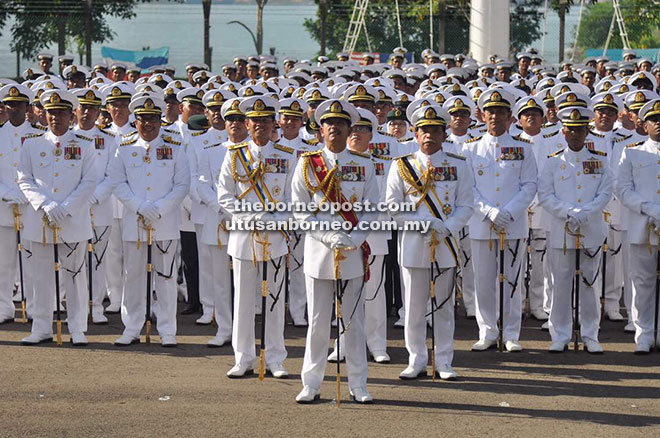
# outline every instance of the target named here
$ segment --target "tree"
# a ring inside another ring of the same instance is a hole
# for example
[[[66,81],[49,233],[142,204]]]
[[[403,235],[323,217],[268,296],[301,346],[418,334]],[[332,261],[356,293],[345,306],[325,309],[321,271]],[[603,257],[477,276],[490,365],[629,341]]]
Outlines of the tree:
[[[399,46],[396,13],[392,0],[372,0],[369,4],[365,23],[372,46],[375,50],[386,53]],[[448,53],[467,53],[469,46],[469,0],[446,0],[441,3],[444,8],[444,36],[435,35],[434,49],[442,38],[444,42],[444,51]],[[517,51],[527,46],[540,37],[539,23],[544,15],[540,9],[544,0],[512,0],[511,14],[510,38],[512,50]],[[404,44],[408,50],[418,54],[430,45],[429,36],[429,0],[399,1]],[[327,0],[327,30],[326,35],[327,51],[334,53],[342,50],[355,0]],[[320,7],[316,19],[305,19],[304,26],[308,33],[317,41],[321,42],[321,12]],[[362,32],[356,46],[356,50],[367,50],[366,38]],[[434,2],[433,19],[437,20],[440,15],[440,2]],[[433,26],[437,29],[443,26]],[[320,0],[315,0],[318,5]]]
[[[4,26],[7,16],[12,15],[15,21],[11,29],[12,39],[10,47],[14,52],[18,51],[26,57],[33,57],[39,51],[56,42],[58,43],[58,52],[61,56],[66,50],[67,41],[72,41],[78,48],[85,47],[85,29],[91,30],[91,42],[102,43],[112,39],[115,34],[107,23],[107,17],[111,16],[123,19],[129,19],[135,16],[134,10],[138,3],[146,3],[152,0],[4,0],[2,12],[0,12],[0,26]]]
[[[633,48],[653,48],[660,47],[660,4],[654,4],[646,0],[621,0],[620,7],[630,43]],[[604,48],[614,11],[611,3],[603,2],[589,7],[581,22],[578,39],[578,48]],[[624,48],[619,33],[618,27],[615,22],[609,48]]]

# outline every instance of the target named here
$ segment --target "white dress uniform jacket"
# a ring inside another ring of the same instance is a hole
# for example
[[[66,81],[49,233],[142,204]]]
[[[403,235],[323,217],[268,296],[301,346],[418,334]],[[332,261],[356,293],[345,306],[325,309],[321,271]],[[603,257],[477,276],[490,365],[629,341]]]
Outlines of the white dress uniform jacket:
[[[508,239],[522,239],[527,237],[528,231],[527,209],[533,199],[537,189],[537,166],[530,143],[505,133],[497,138],[488,133],[465,143],[464,151],[473,168],[475,179],[474,199],[477,207],[473,216],[469,221],[470,237],[476,240],[489,240],[494,236],[487,216],[492,208],[509,211],[514,221],[506,228]]]

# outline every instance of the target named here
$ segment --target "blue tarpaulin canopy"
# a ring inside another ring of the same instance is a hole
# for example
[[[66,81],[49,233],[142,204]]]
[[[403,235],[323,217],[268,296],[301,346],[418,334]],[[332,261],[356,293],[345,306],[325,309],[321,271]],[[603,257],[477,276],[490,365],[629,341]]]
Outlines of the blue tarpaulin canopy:
[[[654,62],[658,62],[660,49],[655,48],[653,49],[633,49],[636,53],[638,58],[647,58],[653,60]],[[623,60],[623,49],[608,49],[606,52],[606,56],[613,61],[619,61]],[[600,49],[586,49],[586,57],[597,57],[602,56],[604,50]]]
[[[136,67],[144,69],[157,65],[163,65],[168,63],[169,55],[169,47],[165,47],[148,50],[141,50],[137,51],[117,49],[103,46],[101,49],[102,56],[107,63],[118,62],[126,63],[130,67]]]

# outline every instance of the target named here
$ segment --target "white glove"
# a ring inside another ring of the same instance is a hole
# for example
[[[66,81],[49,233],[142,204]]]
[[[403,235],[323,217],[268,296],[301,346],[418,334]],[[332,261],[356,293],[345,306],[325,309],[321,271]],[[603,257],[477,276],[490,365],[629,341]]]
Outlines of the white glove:
[[[494,225],[497,230],[501,231],[505,230],[508,225],[513,221],[513,219],[509,212],[503,209],[498,212],[493,221]]]
[[[15,189],[17,190],[12,190],[7,193],[3,198],[4,201],[11,205],[19,205],[28,203],[27,199],[21,190]]]
[[[569,215],[566,223],[567,223],[569,230],[573,232],[576,232],[580,226],[580,224],[578,220],[575,216]]]
[[[447,228],[445,224],[442,220],[438,218],[434,218],[431,222],[431,229],[435,231],[437,235],[438,238],[441,239],[449,235],[450,233],[449,229]]]
[[[95,204],[99,204],[99,201],[97,197],[96,197],[93,192],[92,194],[90,194],[88,199],[90,204],[94,205]]]
[[[497,208],[492,207],[488,212],[486,216],[492,222],[494,222],[496,217],[497,217],[500,212],[501,211]]]
[[[653,227],[655,233],[660,233],[660,220],[654,218],[649,216],[648,219],[648,221],[649,225]]]
[[[61,223],[65,219],[68,214],[67,211],[56,202],[52,201],[43,208],[43,209],[47,216],[49,222],[54,223]]]
[[[334,249],[336,248],[340,249],[347,248],[355,248],[356,244],[352,240],[346,233],[340,231],[336,231],[332,236],[332,241],[330,244],[330,248]]]
[[[589,223],[590,218],[589,214],[585,211],[580,211],[574,215],[575,218],[579,224],[580,227],[584,226]]]
[[[642,204],[642,208],[641,209],[643,214],[645,214],[655,219],[656,220],[660,220],[660,205],[653,203],[647,202]]]
[[[142,216],[151,223],[152,223],[160,219],[160,214],[158,208],[154,204],[149,201],[145,201],[139,206],[137,213]]]

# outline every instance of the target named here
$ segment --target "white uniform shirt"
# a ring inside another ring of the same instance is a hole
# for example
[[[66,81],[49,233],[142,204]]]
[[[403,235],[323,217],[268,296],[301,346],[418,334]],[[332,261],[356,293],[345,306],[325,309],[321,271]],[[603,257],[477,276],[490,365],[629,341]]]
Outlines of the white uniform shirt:
[[[492,238],[491,222],[487,215],[492,208],[509,211],[514,221],[506,228],[508,239],[520,239],[528,237],[528,228],[527,209],[534,198],[537,188],[537,170],[536,161],[529,142],[517,139],[506,133],[497,138],[487,133],[465,144],[464,152],[473,168],[475,183],[474,199],[476,206],[473,217],[469,221],[471,239],[488,240]]]
[[[113,219],[113,208],[111,196],[114,189],[111,178],[109,176],[110,165],[119,144],[117,136],[109,131],[103,130],[95,126],[91,129],[87,131],[82,130],[77,126],[72,130],[93,140],[94,149],[97,156],[96,162],[97,170],[97,181],[94,194],[99,203],[91,206],[93,218],[92,219],[94,226],[108,226],[112,225]]]
[[[146,232],[141,225],[138,231],[138,210],[144,201],[151,201],[158,209],[161,217],[153,223],[155,239],[160,241],[179,239],[180,221],[180,206],[190,187],[190,171],[184,148],[176,141],[170,140],[168,135],[159,134],[154,140],[148,142],[139,137],[120,145],[111,166],[111,178],[116,188],[114,193],[124,206],[124,213],[122,219],[122,240],[127,241],[137,241],[140,231],[140,240],[144,242],[146,238]]]
[[[419,202],[420,194],[410,190],[412,186],[401,177],[402,169],[406,169],[402,160],[407,161],[414,170],[418,178],[427,170],[429,160],[436,170],[432,190],[430,189],[427,195],[441,214],[445,225],[452,234],[451,240],[455,253],[459,252],[458,239],[459,231],[466,225],[473,212],[474,206],[473,195],[474,179],[470,165],[465,157],[444,150],[448,144],[444,143],[443,149],[430,156],[420,152],[398,159],[390,169],[387,182],[387,203]],[[406,268],[428,268],[430,261],[430,246],[425,242],[426,236],[418,231],[408,230],[400,233],[399,263]],[[415,211],[392,213],[399,224],[405,221],[420,221],[429,220],[435,217],[427,203],[422,201]],[[441,267],[454,267],[457,263],[455,256],[445,242],[441,242],[436,248],[436,259]]]
[[[59,225],[60,239],[67,243],[84,241],[92,238],[89,198],[97,183],[96,155],[92,140],[69,131],[59,137],[49,131],[40,136],[26,139],[21,152],[18,176],[18,182],[32,208],[26,208],[24,220],[24,239],[41,242],[44,236],[43,212],[42,208],[52,201],[56,202],[67,211],[68,215]],[[47,243],[52,243],[52,231],[46,230],[45,235]]]
[[[623,205],[628,208],[628,239],[631,244],[648,244],[648,216],[641,214],[642,204],[646,202],[660,205],[660,143],[649,139],[642,143],[634,143],[624,149],[621,157],[616,180],[616,192]]]
[[[18,169],[23,142],[26,138],[40,135],[44,133],[42,129],[31,125],[26,121],[22,124],[18,126],[13,126],[9,120],[4,125],[0,126],[0,226],[13,226],[14,222],[13,215],[13,206],[3,201],[4,195],[12,191],[16,191],[20,190],[18,186]],[[22,205],[19,210],[22,214],[25,208]]]
[[[586,212],[590,218],[587,224],[581,227],[580,232],[582,236],[581,248],[598,248],[603,242],[607,234],[608,230],[602,215],[603,210],[611,198],[613,187],[613,179],[607,158],[604,152],[590,150],[584,147],[579,152],[573,152],[567,145],[564,150],[551,156],[545,164],[539,179],[539,199],[542,206],[551,216],[550,223],[550,241],[546,243],[553,248],[572,248],[576,247],[576,239],[566,233],[565,228],[569,212],[574,209]]]
[[[319,153],[323,160],[328,172],[337,165],[342,176],[340,185],[342,196],[352,203],[368,201],[375,206],[379,199],[379,192],[375,174],[374,164],[368,155],[352,152],[346,149],[339,153],[335,153],[324,147]],[[304,264],[304,273],[316,279],[334,280],[334,250],[318,240],[311,237],[308,232],[305,237]],[[304,175],[307,174],[313,186],[318,186],[310,160],[304,156],[299,161],[293,177],[292,188],[292,198],[294,202],[306,205],[313,201],[319,206],[325,195],[320,190],[311,193],[305,181]],[[363,251],[359,249],[342,252],[346,258],[340,264],[341,279],[347,280],[364,276]],[[307,209],[303,211],[294,210],[294,217],[300,222],[313,222],[342,223],[346,220],[337,213],[332,214],[330,210],[314,212]],[[353,229],[350,233],[351,240],[357,245],[361,245],[369,234],[368,230]],[[370,222],[379,219],[376,211],[355,211],[358,221]]]
[[[245,169],[239,157],[243,154],[253,170],[260,162],[264,164],[265,174],[259,184],[265,200],[269,199],[265,192],[269,192],[273,202],[280,202],[289,203],[291,196],[291,179],[293,170],[295,166],[295,151],[290,148],[277,145],[270,141],[265,145],[260,147],[251,140],[229,150],[224,159],[218,180],[218,198],[220,205],[232,215],[232,219],[252,220],[265,210],[242,211],[236,204],[242,201],[248,204],[264,206],[262,201],[249,181],[241,182],[234,179],[232,167],[235,171],[239,179],[247,178]],[[229,255],[244,260],[254,260],[263,261],[264,257],[262,245],[256,242],[262,238],[249,231],[232,230],[229,235],[229,240],[227,250]],[[267,235],[269,244],[267,260],[283,256],[288,253],[288,244],[287,239],[281,231],[268,231],[260,234]],[[284,216],[291,212],[285,211],[278,213]],[[246,192],[244,197],[239,201],[238,197]]]

